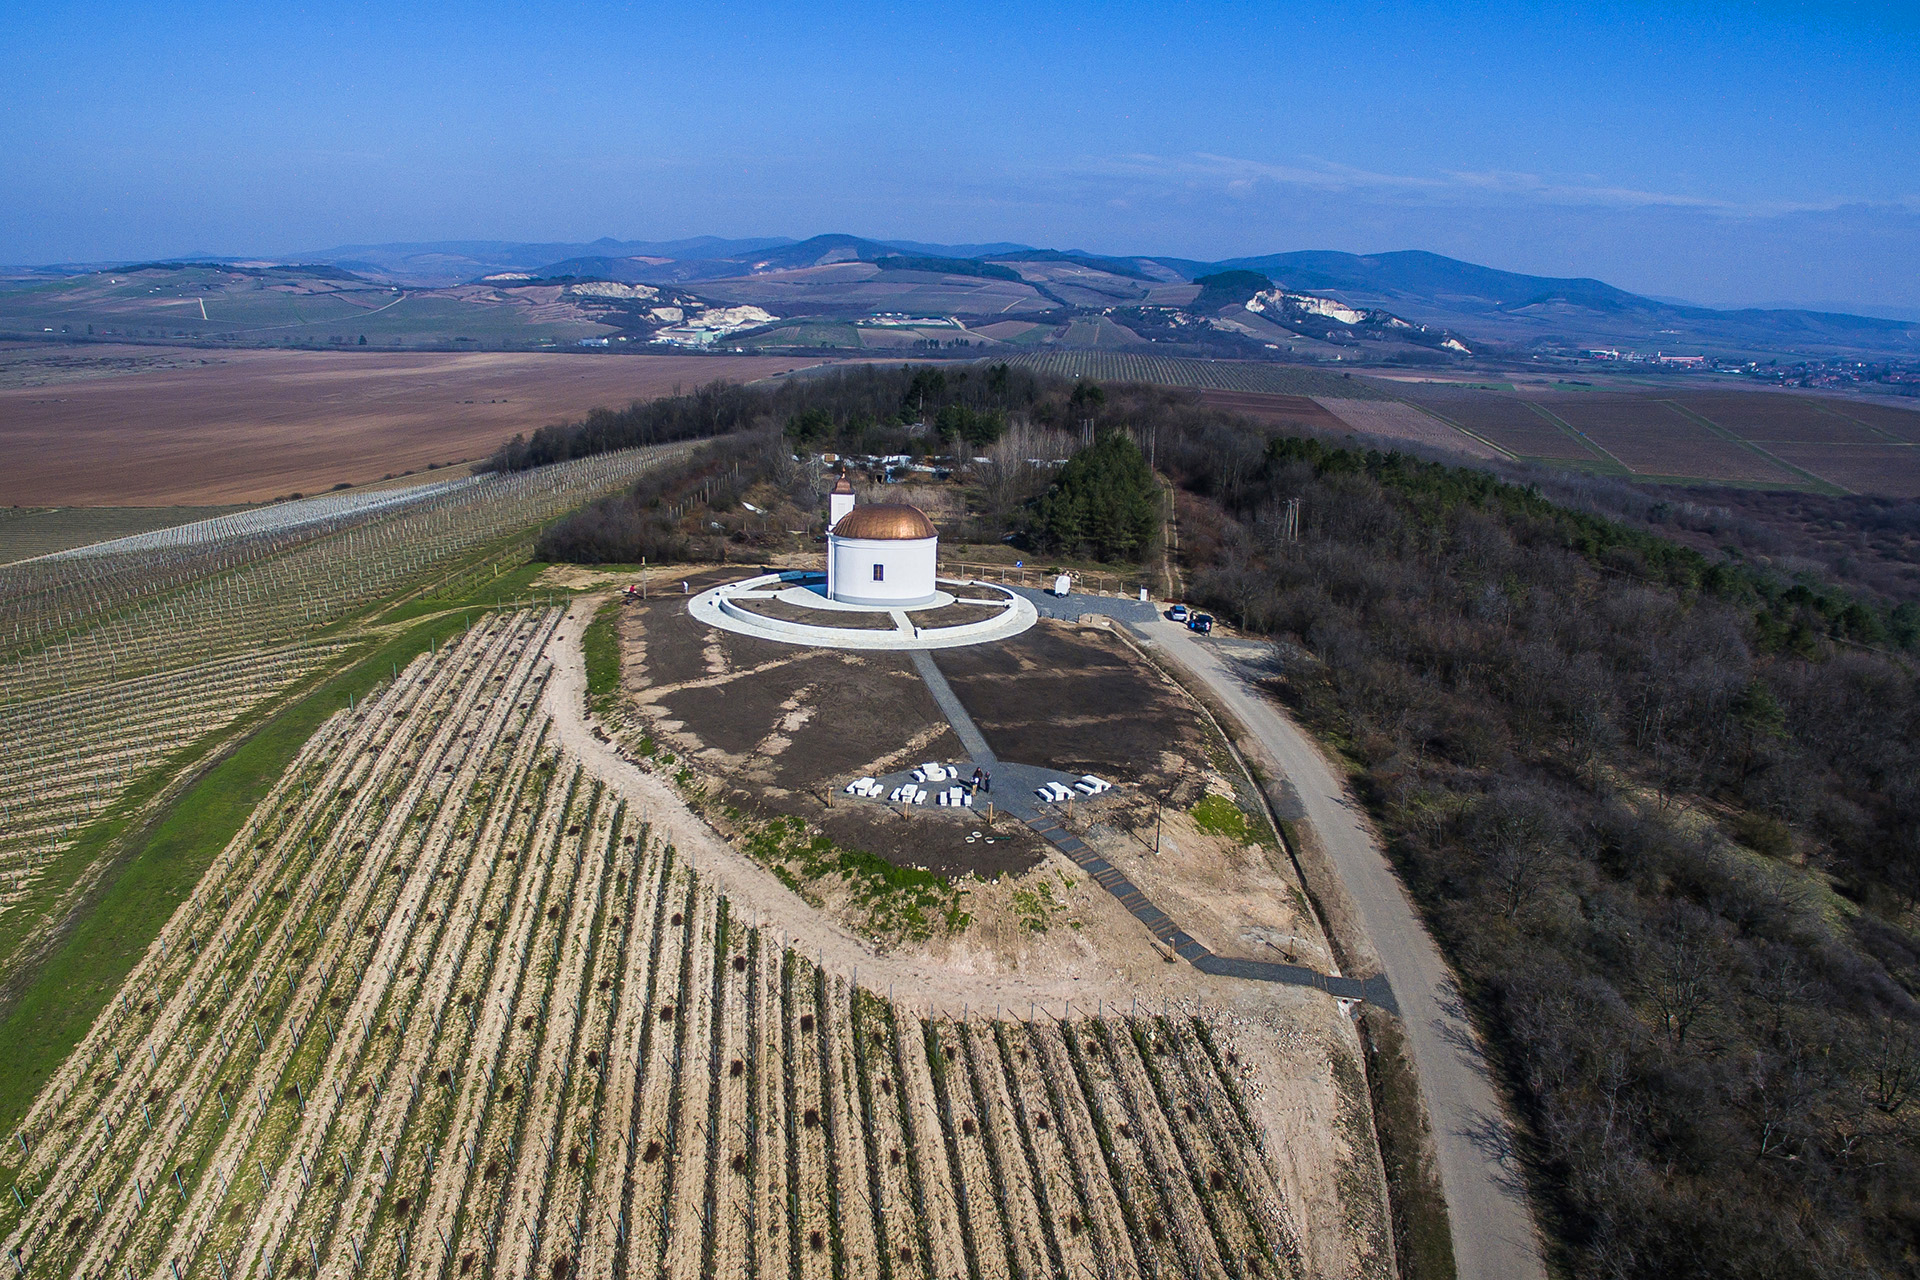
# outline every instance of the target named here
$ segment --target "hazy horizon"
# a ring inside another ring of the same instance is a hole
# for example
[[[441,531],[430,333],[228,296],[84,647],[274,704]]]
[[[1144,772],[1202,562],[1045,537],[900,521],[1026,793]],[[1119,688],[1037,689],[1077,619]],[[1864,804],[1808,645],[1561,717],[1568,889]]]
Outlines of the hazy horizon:
[[[214,5],[166,19],[138,7],[51,5],[16,15],[0,42],[15,73],[1,90],[15,158],[0,176],[0,260],[22,265],[213,254],[276,257],[338,245],[470,240],[579,242],[834,232],[930,242],[1000,242],[1208,260],[1309,248],[1371,253],[1417,248],[1529,275],[1592,276],[1628,290],[1717,306],[1793,304],[1909,315],[1920,309],[1919,18],[1855,5],[1741,8],[1615,4],[1573,13],[1518,7],[1369,6],[1300,16],[1257,6],[922,9],[906,14],[855,6],[730,11],[724,23],[693,9],[530,15],[493,5],[407,13],[347,4],[310,15]]]

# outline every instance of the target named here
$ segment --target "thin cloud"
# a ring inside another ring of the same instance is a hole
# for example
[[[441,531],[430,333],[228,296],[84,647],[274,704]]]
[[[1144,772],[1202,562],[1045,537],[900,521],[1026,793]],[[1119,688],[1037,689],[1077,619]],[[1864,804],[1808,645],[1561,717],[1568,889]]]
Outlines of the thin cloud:
[[[1244,201],[1263,184],[1337,195],[1369,194],[1404,197],[1413,203],[1464,203],[1509,202],[1592,208],[1681,210],[1738,218],[1764,218],[1875,207],[1892,212],[1920,213],[1920,197],[1907,197],[1890,202],[1830,201],[1739,201],[1605,184],[1558,182],[1533,173],[1500,170],[1446,171],[1432,175],[1384,173],[1312,158],[1296,164],[1281,164],[1202,152],[1180,157],[1139,153],[1091,159],[1081,166],[1083,177],[1169,183],[1186,187],[1208,187]]]

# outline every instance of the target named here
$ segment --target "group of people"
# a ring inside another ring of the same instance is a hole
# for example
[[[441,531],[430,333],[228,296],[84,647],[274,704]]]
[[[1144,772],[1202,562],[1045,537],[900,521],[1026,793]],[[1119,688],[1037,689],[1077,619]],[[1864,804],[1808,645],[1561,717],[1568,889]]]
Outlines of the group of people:
[[[987,794],[991,794],[991,774],[977,767],[973,772],[970,786],[973,791]]]

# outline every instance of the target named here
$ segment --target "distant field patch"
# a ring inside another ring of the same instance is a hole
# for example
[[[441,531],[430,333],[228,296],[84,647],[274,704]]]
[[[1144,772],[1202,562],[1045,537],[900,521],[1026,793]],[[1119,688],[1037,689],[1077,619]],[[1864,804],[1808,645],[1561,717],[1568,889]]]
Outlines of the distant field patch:
[[[1844,401],[1822,401],[1831,411],[1878,430],[1906,443],[1920,443],[1920,408],[1912,409],[1874,403],[1848,400]]]
[[[1676,403],[1744,439],[1760,442],[1864,444],[1884,443],[1886,438],[1861,424],[1826,409],[1821,402],[1808,397],[1748,392],[1733,392],[1721,394],[1692,394],[1673,397]]]
[[[1782,444],[1769,446],[1769,450],[1788,462],[1856,493],[1868,493],[1897,498],[1920,498],[1920,445],[1864,444]]]
[[[725,378],[745,382],[817,362],[797,357],[592,355],[563,353],[348,353],[234,350],[220,353],[218,364],[163,368],[54,386],[0,389],[0,422],[5,422],[10,464],[0,476],[0,505],[146,506],[251,502],[379,480],[384,474],[484,456],[517,432]],[[75,355],[88,361],[113,352],[147,354],[146,348],[83,347]]]
[[[1601,456],[1563,428],[1519,398],[1485,391],[1422,386],[1402,393],[1406,399],[1482,437],[1520,457],[1591,464]]]
[[[1339,429],[1343,422],[1317,401],[1307,396],[1202,389],[1198,396],[1204,405],[1245,415],[1257,421],[1279,424],[1302,424],[1329,429]]]
[[[1427,446],[1487,459],[1505,456],[1487,443],[1449,425],[1411,405],[1395,401],[1348,399],[1321,396],[1317,401],[1349,428],[1365,434]]]
[[[1013,341],[1037,329],[1046,327],[1029,321],[1010,320],[997,322],[974,329],[974,332],[1000,341]]]
[[[186,338],[222,343],[255,343],[287,339],[303,344],[357,344],[364,335],[372,345],[449,344],[465,341],[519,344],[556,343],[611,332],[570,302],[509,294],[474,285],[432,290],[399,288],[349,276],[295,267],[258,270],[201,265],[103,272],[0,291],[0,332],[27,334],[55,333],[123,338]]]
[[[1261,362],[1197,360],[1145,354],[1087,351],[1060,351],[1018,356],[1008,363],[1040,372],[1105,381],[1130,381],[1183,387],[1312,396],[1325,395],[1354,399],[1389,399],[1391,393],[1371,380],[1325,370]]]
[[[49,509],[0,510],[0,565],[82,546],[217,517],[241,508],[232,506],[72,507]]]
[[[1773,483],[1798,486],[1807,483],[1803,477],[1738,444],[1722,438],[1665,401],[1637,397],[1595,394],[1554,398],[1545,406],[1639,475],[1698,478],[1719,481]]]
[[[741,345],[751,348],[768,347],[798,347],[819,348],[823,347],[856,348],[863,345],[861,333],[851,323],[803,323],[784,326],[741,340]]]
[[[1098,346],[1101,329],[1098,319],[1077,318],[1070,322],[1063,340],[1072,345]]]

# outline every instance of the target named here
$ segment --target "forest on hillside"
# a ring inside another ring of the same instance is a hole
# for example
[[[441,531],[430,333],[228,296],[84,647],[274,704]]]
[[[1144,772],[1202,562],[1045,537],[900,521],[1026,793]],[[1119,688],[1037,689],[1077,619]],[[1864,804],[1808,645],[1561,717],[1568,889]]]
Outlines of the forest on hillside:
[[[1648,534],[1569,511],[1483,473],[1213,422],[1162,436],[1161,454],[1187,491],[1181,526],[1198,600],[1251,629],[1291,640],[1271,682],[1275,694],[1358,765],[1361,791],[1451,961],[1528,1120],[1532,1181],[1567,1273],[1585,1277],[1910,1275],[1920,1258],[1920,935],[1920,697],[1910,660],[1885,650],[1892,614],[1797,583],[1779,590]],[[1287,498],[1300,500],[1300,535],[1290,541],[1278,512]]]
[[[648,473],[628,491],[597,501],[544,531],[537,552],[542,558],[587,563],[661,563],[686,560],[753,561],[796,546],[791,532],[807,533],[820,520],[833,476],[821,456],[889,455],[941,461],[954,471],[965,496],[966,517],[942,533],[959,542],[1013,542],[1032,551],[1113,562],[1142,561],[1159,545],[1161,494],[1147,461],[1130,433],[1109,423],[1091,448],[1076,451],[1077,435],[1066,426],[1090,421],[1106,398],[1099,386],[992,366],[979,369],[861,367],[778,384],[741,388],[723,384],[550,428],[505,446],[488,464],[503,471],[642,444],[722,435],[678,467]]]

